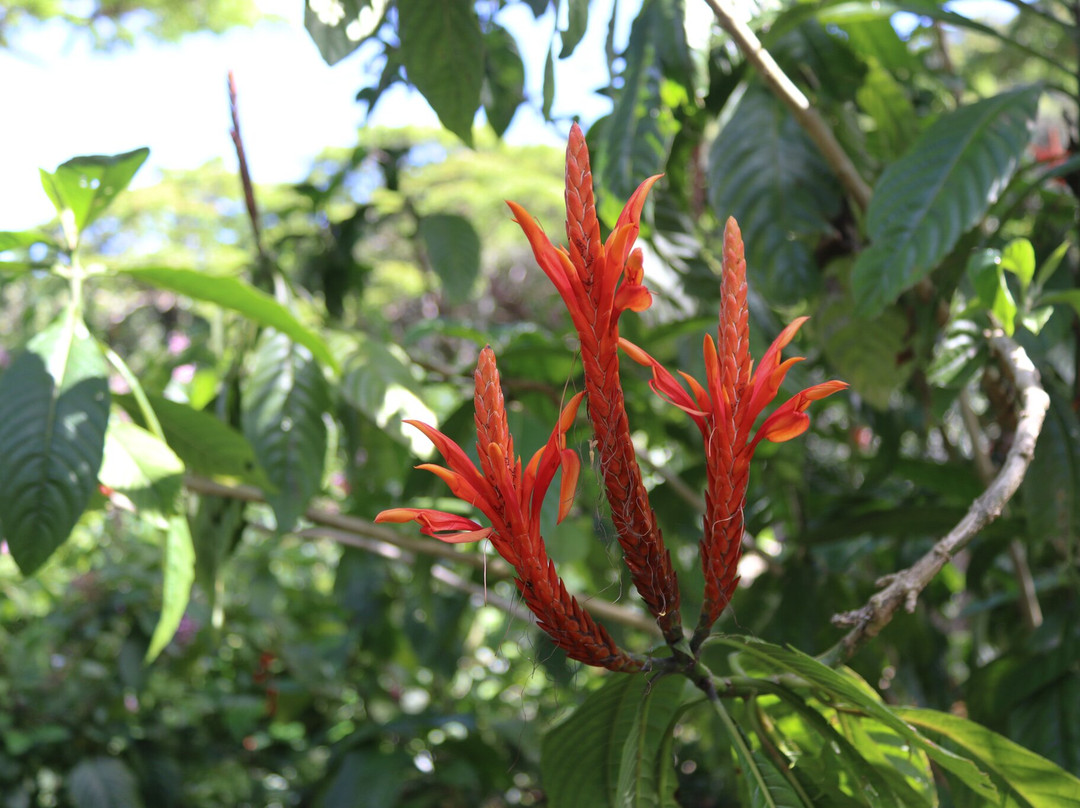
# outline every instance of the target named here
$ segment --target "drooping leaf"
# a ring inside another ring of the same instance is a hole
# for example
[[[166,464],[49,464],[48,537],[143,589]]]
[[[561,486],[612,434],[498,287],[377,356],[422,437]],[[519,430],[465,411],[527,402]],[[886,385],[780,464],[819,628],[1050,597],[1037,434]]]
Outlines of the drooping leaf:
[[[419,231],[428,259],[439,278],[449,300],[454,303],[467,301],[480,271],[480,238],[469,220],[455,214],[436,214],[423,217],[419,223]]]
[[[918,131],[918,121],[914,107],[901,83],[875,59],[871,64],[864,81],[856,95],[859,106],[869,115],[875,125],[868,137],[868,144],[876,157],[884,162],[889,162],[899,157],[916,138]]]
[[[195,554],[193,541],[186,515],[182,513],[174,513],[167,517],[163,532],[164,550],[162,599],[162,610],[152,635],[145,659],[148,663],[154,660],[171,641],[180,625],[190,599],[191,590],[195,575]]]
[[[214,276],[189,269],[162,267],[119,269],[119,273],[156,287],[170,290],[198,300],[214,303],[241,314],[253,321],[270,327],[287,335],[296,342],[308,348],[321,363],[336,370],[339,364],[320,335],[299,322],[291,312],[272,297],[238,278],[222,276]]]
[[[746,247],[746,258],[765,297],[774,303],[789,303],[807,298],[820,283],[813,250],[822,235],[831,231],[830,219],[839,212],[842,196],[838,183],[817,149],[788,111],[765,90],[753,87],[747,91],[710,148],[708,176],[710,204],[720,222],[733,215],[739,223]]]
[[[551,112],[554,99],[555,86],[554,81],[554,57],[553,48],[549,48],[545,62],[542,91],[542,104],[541,111],[545,120],[551,120]]]
[[[266,497],[274,511],[279,531],[291,529],[313,495],[321,488],[327,443],[327,432],[323,417],[329,403],[328,389],[320,368],[307,348],[295,343],[284,333],[266,331],[254,353],[252,365],[242,387],[242,420],[244,433],[252,445],[260,463],[277,490]]]
[[[774,762],[759,750],[753,750],[752,755],[755,770],[758,776],[748,779],[751,808],[809,808],[792,787]]]
[[[1035,255],[1033,246],[1028,239],[1020,238],[1012,241],[1003,248],[1001,254],[1001,260],[1002,268],[1013,273],[1019,280],[1022,291],[1026,291],[1033,279],[1035,272]]]
[[[620,783],[620,773],[627,741],[639,718],[639,707],[649,688],[644,676],[620,676],[609,679],[600,689],[590,693],[570,717],[546,733],[542,739],[540,765],[542,782],[551,805],[561,808],[597,808],[615,805]],[[663,705],[670,705],[671,693],[665,690]],[[626,776],[632,780],[632,767]],[[665,709],[662,705],[658,717]]]
[[[675,783],[668,773],[673,767],[673,760],[666,742],[674,731],[674,724],[684,700],[685,680],[673,676],[657,682],[639,702],[637,712],[622,749],[614,804],[620,808],[675,808],[673,793]]]
[[[498,136],[502,137],[512,120],[518,107],[524,100],[524,86],[525,74],[524,67],[515,39],[503,28],[495,24],[484,34],[485,48],[485,78],[482,99],[488,121]]]
[[[82,760],[71,770],[67,777],[67,788],[69,796],[75,808],[141,808],[143,804],[135,777],[129,768],[121,759],[100,756]]]
[[[427,100],[445,127],[471,146],[473,118],[480,104],[484,72],[484,42],[473,3],[468,0],[411,0],[398,6],[399,35],[403,60],[409,80]]]
[[[0,507],[0,531],[21,571],[27,576],[37,570],[66,539],[86,507],[95,488],[102,459],[109,408],[107,366],[96,341],[89,334],[84,323],[69,311],[33,339],[0,378]]]
[[[560,60],[570,56],[586,32],[588,21],[588,12],[589,0],[567,0],[567,29],[561,32],[562,48],[559,55]]]
[[[70,248],[76,246],[80,234],[101,215],[115,197],[123,191],[150,154],[146,147],[113,156],[96,155],[76,157],[60,165],[55,172],[40,171],[43,186],[63,222],[66,215],[71,218],[71,225],[65,224]]]
[[[962,235],[979,222],[1011,177],[1029,141],[1041,90],[1037,87],[1023,87],[964,107],[937,119],[900,159],[891,164],[877,181],[867,215],[867,230],[872,245],[858,256],[853,272],[852,286],[861,315],[874,317],[901,293],[928,275],[956,244]]]
[[[233,478],[271,492],[275,489],[256,459],[252,446],[242,434],[208,412],[196,410],[187,405],[172,401],[161,396],[147,395],[148,400],[160,424],[170,448],[177,454],[189,471],[210,477]],[[140,410],[133,396],[127,394],[117,397],[117,401],[138,424],[145,426]]]
[[[970,756],[1002,782],[1016,803],[1024,808],[1075,808],[1080,805],[1080,779],[1039,755],[980,725],[957,716],[932,710],[900,707],[895,710],[899,717],[908,722],[945,737],[962,748]]]
[[[1055,540],[1070,541],[1070,537],[1075,535],[1078,519],[1076,506],[1080,483],[1080,423],[1070,404],[1068,396],[1054,385],[1048,385],[1050,404],[1029,469],[1021,485],[1021,495],[1029,540],[1040,542]]]

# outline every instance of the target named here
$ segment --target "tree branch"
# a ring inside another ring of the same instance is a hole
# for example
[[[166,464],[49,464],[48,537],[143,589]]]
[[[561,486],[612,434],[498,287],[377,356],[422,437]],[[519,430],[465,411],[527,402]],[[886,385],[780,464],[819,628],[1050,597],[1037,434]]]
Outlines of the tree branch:
[[[739,20],[729,6],[729,0],[706,0],[722,27],[732,38],[745,57],[755,68],[772,90],[791,110],[795,118],[814,142],[848,193],[861,210],[866,210],[872,195],[872,189],[863,179],[824,119],[802,92],[783,71],[747,25]]]
[[[984,492],[974,501],[961,521],[927,553],[909,568],[882,578],[877,584],[884,587],[859,609],[833,616],[834,625],[853,627],[838,643],[819,657],[825,664],[836,665],[848,659],[862,642],[877,635],[891,620],[902,604],[909,613],[913,611],[920,593],[955,554],[969,544],[979,531],[995,519],[1019,487],[1030,464],[1049,404],[1049,397],[1041,386],[1037,370],[1022,348],[1001,332],[989,335],[990,345],[1013,380],[1020,401],[1015,439],[998,474]]]
[[[320,508],[309,507],[304,517],[318,527],[296,531],[296,535],[305,538],[325,538],[390,558],[398,558],[407,561],[418,555],[432,556],[484,570],[488,579],[501,580],[513,578],[513,569],[501,559],[459,552],[453,546],[437,541],[403,535],[366,520]],[[595,617],[659,637],[659,630],[654,620],[639,609],[593,598],[580,600],[581,604]],[[185,475],[185,488],[194,493],[229,498],[254,503],[266,502],[261,489],[246,485],[223,485],[207,478],[194,475]],[[454,588],[474,594],[482,594],[484,590],[443,565],[435,564],[432,576]],[[486,602],[504,610],[512,616],[530,620],[532,616],[514,608],[510,602],[488,593]]]

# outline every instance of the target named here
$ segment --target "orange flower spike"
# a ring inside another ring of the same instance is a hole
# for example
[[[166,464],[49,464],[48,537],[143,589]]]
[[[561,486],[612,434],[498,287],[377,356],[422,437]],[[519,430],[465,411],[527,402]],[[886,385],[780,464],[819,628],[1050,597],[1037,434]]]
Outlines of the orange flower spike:
[[[619,374],[618,319],[625,310],[642,311],[651,304],[652,297],[645,285],[641,251],[634,247],[647,194],[659,176],[643,181],[629,199],[605,243],[600,243],[587,147],[581,129],[575,123],[570,132],[566,158],[566,231],[570,249],[555,248],[523,208],[509,202],[517,221],[530,241],[536,260],[554,284],[569,311],[579,337],[590,421],[593,427],[600,466],[616,532],[634,585],[660,626],[669,644],[683,642],[676,576],[650,504],[631,438]]]

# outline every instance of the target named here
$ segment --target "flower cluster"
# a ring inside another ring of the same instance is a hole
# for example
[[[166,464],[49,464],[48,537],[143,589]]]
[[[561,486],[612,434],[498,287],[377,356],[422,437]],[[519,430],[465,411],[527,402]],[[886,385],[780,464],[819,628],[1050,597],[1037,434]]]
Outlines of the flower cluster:
[[[566,435],[585,397],[613,522],[633,583],[676,656],[697,650],[734,593],[744,525],[743,515],[751,457],[760,440],[785,441],[808,429],[808,405],[848,386],[832,380],[798,392],[756,426],[760,414],[775,397],[789,369],[800,357],[780,361],[782,353],[806,318],[799,318],[782,331],[754,369],[749,350],[746,269],[740,232],[732,218],[725,229],[719,330],[704,340],[705,383],[679,372],[686,386],[644,350],[619,336],[618,321],[623,312],[648,309],[653,298],[643,283],[642,250],[634,247],[646,195],[659,177],[646,179],[629,199],[607,240],[600,239],[587,146],[577,124],[570,132],[566,164],[567,248],[554,245],[520,205],[509,203],[540,265],[566,304],[580,341],[586,390],[568,401],[546,445],[524,467],[515,453],[493,351],[486,347],[479,356],[474,400],[479,468],[454,441],[429,425],[409,420],[433,442],[447,465],[422,464],[445,481],[455,496],[480,510],[489,527],[465,517],[431,509],[397,508],[381,512],[376,522],[418,522],[423,533],[451,543],[489,539],[498,553],[515,569],[519,591],[540,625],[571,658],[618,671],[640,671],[650,663],[623,651],[567,591],[546,551],[540,532],[540,508],[557,471],[562,471],[558,517],[561,522],[572,504],[581,461],[566,445]],[[652,369],[651,389],[690,415],[703,435],[707,465],[706,509],[700,553],[706,583],[701,615],[688,647],[682,627],[677,578],[648,497],[632,443],[620,375],[619,348],[633,360]]]

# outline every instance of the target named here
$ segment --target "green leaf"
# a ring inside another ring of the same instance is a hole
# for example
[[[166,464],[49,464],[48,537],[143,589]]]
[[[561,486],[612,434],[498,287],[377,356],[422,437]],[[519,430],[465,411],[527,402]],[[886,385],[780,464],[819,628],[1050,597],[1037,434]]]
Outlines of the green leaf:
[[[216,304],[241,314],[253,321],[270,327],[287,335],[296,342],[307,347],[320,362],[336,371],[339,365],[326,344],[316,332],[301,324],[289,310],[270,296],[238,278],[211,275],[188,269],[162,267],[143,267],[118,270],[121,274],[150,285],[170,290],[192,298]]]
[[[172,639],[180,625],[189,601],[195,574],[195,555],[193,541],[186,516],[180,512],[168,517],[163,534],[165,539],[163,573],[162,609],[145,657],[147,663],[154,660]]]
[[[1051,762],[1004,737],[977,724],[957,716],[932,710],[901,707],[894,709],[898,716],[907,722],[944,736],[960,747],[983,767],[1002,781],[1020,805],[1026,808],[1066,808],[1080,806],[1080,779]]]
[[[1071,306],[1078,316],[1080,316],[1080,289],[1070,289],[1072,290],[1058,291],[1039,296],[1039,303],[1049,305],[1056,304],[1063,304]]]
[[[56,246],[54,240],[49,234],[35,230],[26,231],[0,231],[0,252],[28,248],[36,244],[44,244],[52,247]]]
[[[461,303],[468,300],[480,271],[480,238],[468,219],[454,214],[436,214],[423,217],[419,223],[418,230],[429,262],[440,279],[448,300],[453,303]]]
[[[482,95],[483,104],[488,121],[500,139],[510,124],[519,106],[524,100],[524,67],[515,39],[503,28],[495,24],[484,34],[485,46],[485,79]]]
[[[749,778],[750,802],[752,808],[805,808],[805,804],[788,782],[784,775],[773,761],[762,753],[760,749],[754,749],[752,755],[756,776]]]
[[[445,127],[471,146],[473,119],[479,106],[484,74],[484,42],[473,4],[470,0],[410,0],[398,5],[399,34],[404,65],[409,80],[427,100]]]
[[[813,658],[794,649],[787,649],[747,637],[721,636],[717,641],[744,651],[762,661],[768,662],[786,672],[794,673],[830,693],[834,698],[860,710],[868,717],[874,719],[920,748],[936,763],[957,777],[983,799],[996,800],[999,795],[991,780],[969,760],[945,750],[918,733],[900,719],[889,707],[885,706],[869,686],[850,671],[839,672],[824,665]]]
[[[550,804],[559,808],[598,808],[615,805],[627,741],[641,717],[640,707],[650,685],[644,676],[618,676],[609,678],[600,689],[590,693],[570,717],[546,733],[542,739],[540,765],[542,781]],[[665,687],[658,716],[662,714],[672,695]],[[627,771],[626,777],[633,780],[632,771]],[[632,748],[628,754],[634,759],[635,754]],[[643,752],[641,761],[648,755]]]
[[[857,103],[873,120],[874,128],[868,135],[868,143],[872,145],[875,156],[887,163],[899,157],[915,139],[918,133],[918,120],[913,106],[903,86],[875,59],[871,59],[870,66],[863,83],[856,93]]]
[[[899,160],[891,164],[877,181],[867,215],[867,231],[872,244],[858,256],[853,272],[853,288],[860,315],[874,317],[903,292],[928,275],[953,248],[963,234],[979,222],[1013,174],[1028,143],[1041,92],[1038,87],[1024,87],[972,104],[937,119]]]
[[[904,386],[914,369],[914,363],[901,361],[908,346],[908,323],[902,312],[889,310],[873,320],[853,316],[848,299],[836,297],[825,303],[812,322],[826,356],[839,377],[849,382],[868,403],[881,410],[888,409],[893,394]]]
[[[1045,284],[1053,275],[1057,270],[1068,251],[1071,244],[1067,241],[1059,245],[1043,263],[1039,269],[1036,277],[1034,283],[1035,288],[1041,290]]]
[[[1020,238],[1010,242],[1001,252],[1001,265],[1003,269],[1012,272],[1019,279],[1022,290],[1026,292],[1034,276],[1036,259],[1033,246],[1029,240]]]
[[[98,477],[101,484],[126,494],[140,511],[146,511],[160,526],[164,526],[164,515],[174,512],[177,498],[182,486],[184,464],[171,448],[151,433],[133,423],[114,419],[110,420],[106,433],[104,457]]]
[[[143,805],[135,776],[124,762],[116,758],[101,756],[82,760],[67,775],[67,790],[74,808],[139,808]]]
[[[62,164],[52,173],[40,169],[43,187],[61,218],[68,238],[68,246],[73,249],[77,245],[79,236],[88,226],[100,216],[116,196],[125,190],[134,175],[148,157],[150,150],[146,147],[113,156],[96,155],[76,157]]]
[[[379,21],[375,18],[369,0],[337,0],[337,2],[324,5],[325,11],[320,14],[313,10],[314,3],[305,3],[304,25],[326,63],[330,65],[334,65],[355,51],[374,30]],[[357,31],[350,28],[353,23],[361,24],[367,22],[366,28]]]
[[[1080,487],[1080,422],[1067,396],[1054,385],[1048,385],[1050,406],[1036,444],[1034,456],[1022,483],[1020,492],[1023,504],[1028,538],[1037,543],[1052,540],[1072,541],[1079,520],[1076,508],[1077,497]]]
[[[668,772],[673,769],[673,759],[667,744],[674,730],[675,720],[681,711],[686,683],[681,677],[670,677],[657,681],[640,700],[637,712],[623,746],[617,779],[615,805],[619,808],[665,808],[678,806],[673,797],[674,783]]]
[[[95,340],[88,333],[85,324],[70,311],[31,340],[26,349],[0,377],[0,481],[0,531],[21,571],[27,576],[37,570],[66,539],[86,507],[95,488],[102,457],[110,406],[106,364]]]
[[[554,79],[554,56],[553,49],[549,49],[545,62],[542,91],[542,114],[545,120],[551,120],[551,112],[554,99],[555,86]]]
[[[829,220],[839,212],[842,194],[834,176],[817,149],[784,106],[763,89],[749,88],[711,147],[708,172],[709,200],[719,222],[733,215],[740,225],[745,243],[747,263],[754,268],[755,278],[763,279],[762,294],[773,303],[792,303],[807,298],[821,283],[813,251],[822,235],[833,230]]]
[[[292,528],[314,494],[321,489],[328,434],[322,417],[329,404],[328,388],[319,366],[306,348],[293,342],[284,334],[267,330],[261,339],[254,353],[252,366],[242,385],[242,421],[244,432],[254,448],[258,460],[277,489],[276,493],[268,494],[267,499],[274,511],[279,531],[286,531]]]
[[[560,60],[570,56],[583,37],[587,29],[589,0],[568,0],[567,29],[561,32],[562,48],[559,55]]]
[[[248,440],[239,432],[210,413],[193,409],[188,405],[177,403],[163,397],[148,394],[147,398],[161,426],[167,442],[191,472],[214,478],[229,478],[250,484],[272,492],[274,487],[256,459],[254,450]],[[117,401],[138,424],[146,426],[134,396],[126,394],[117,397]]]

